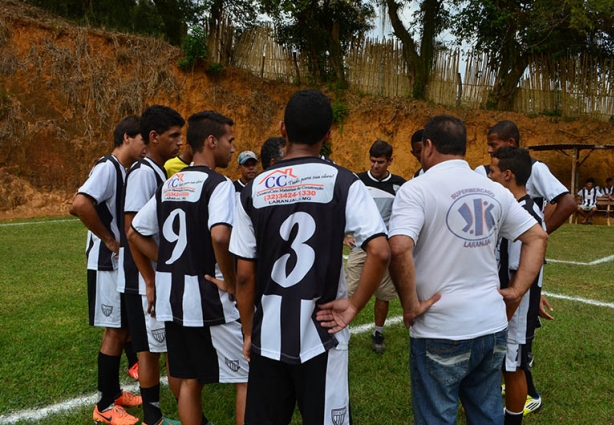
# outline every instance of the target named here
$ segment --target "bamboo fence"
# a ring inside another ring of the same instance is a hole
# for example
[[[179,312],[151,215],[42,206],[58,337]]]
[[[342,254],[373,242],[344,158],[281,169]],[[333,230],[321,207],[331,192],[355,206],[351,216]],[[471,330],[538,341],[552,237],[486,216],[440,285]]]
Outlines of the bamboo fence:
[[[605,121],[614,119],[614,59],[598,61],[587,56],[551,59],[546,56],[536,56],[531,59],[526,71],[520,81],[512,110],[529,114],[549,114],[573,117],[589,117]],[[347,80],[351,87],[363,93],[388,97],[411,96],[413,78],[403,57],[402,44],[396,39],[364,39],[353,42],[347,52],[344,61]],[[474,109],[485,108],[496,79],[496,74],[489,66],[489,57],[485,54],[473,52],[464,53],[458,50],[438,50],[435,55],[432,77],[427,87],[427,99],[436,103],[452,106],[460,106]],[[276,43],[274,29],[270,26],[262,26],[247,30],[234,42],[231,64],[266,79],[291,83],[307,82],[310,78],[307,64],[300,54]]]

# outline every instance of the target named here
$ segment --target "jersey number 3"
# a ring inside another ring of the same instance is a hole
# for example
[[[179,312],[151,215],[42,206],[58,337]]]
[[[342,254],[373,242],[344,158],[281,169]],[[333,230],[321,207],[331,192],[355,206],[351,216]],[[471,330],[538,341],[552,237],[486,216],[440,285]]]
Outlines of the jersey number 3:
[[[314,235],[316,228],[316,224],[313,218],[308,213],[302,212],[296,212],[287,218],[280,227],[280,235],[282,239],[288,242],[294,225],[298,226],[298,231],[290,247],[293,250],[297,257],[296,265],[289,274],[286,274],[287,263],[291,255],[288,253],[283,255],[274,263],[271,275],[272,279],[282,287],[287,288],[295,285],[301,281],[313,266],[315,259],[315,251],[308,245],[304,243]]]

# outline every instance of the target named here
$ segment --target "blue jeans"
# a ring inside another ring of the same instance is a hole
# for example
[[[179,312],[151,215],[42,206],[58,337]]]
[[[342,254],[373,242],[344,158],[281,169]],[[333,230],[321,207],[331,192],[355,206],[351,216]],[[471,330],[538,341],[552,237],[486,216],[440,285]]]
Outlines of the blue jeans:
[[[507,330],[468,340],[457,341],[441,339],[410,338],[410,365],[412,404],[415,424],[435,425],[444,424],[456,424],[459,397],[465,410],[468,424],[483,425],[495,424],[500,425],[504,424],[503,407],[500,387],[502,364],[506,351]]]

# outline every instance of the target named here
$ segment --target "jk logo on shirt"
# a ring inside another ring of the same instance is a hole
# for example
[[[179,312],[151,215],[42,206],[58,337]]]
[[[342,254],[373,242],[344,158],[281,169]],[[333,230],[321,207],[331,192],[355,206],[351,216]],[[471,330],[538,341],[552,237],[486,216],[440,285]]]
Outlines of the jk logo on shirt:
[[[485,239],[490,237],[495,230],[495,213],[499,212],[500,206],[497,200],[487,195],[479,193],[474,193],[457,198],[448,211],[446,219],[446,223],[451,232],[456,236],[462,239],[470,241],[476,241]]]

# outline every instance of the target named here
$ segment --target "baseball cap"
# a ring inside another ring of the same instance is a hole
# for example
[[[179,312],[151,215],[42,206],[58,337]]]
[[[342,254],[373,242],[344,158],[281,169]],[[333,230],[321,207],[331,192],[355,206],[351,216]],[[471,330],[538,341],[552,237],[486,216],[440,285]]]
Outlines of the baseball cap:
[[[238,162],[241,166],[242,165],[246,162],[251,159],[258,161],[258,158],[256,154],[252,151],[244,151],[239,154],[238,158]]]

